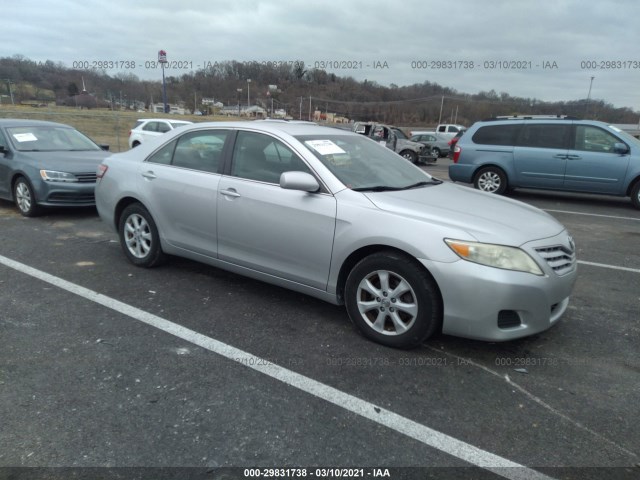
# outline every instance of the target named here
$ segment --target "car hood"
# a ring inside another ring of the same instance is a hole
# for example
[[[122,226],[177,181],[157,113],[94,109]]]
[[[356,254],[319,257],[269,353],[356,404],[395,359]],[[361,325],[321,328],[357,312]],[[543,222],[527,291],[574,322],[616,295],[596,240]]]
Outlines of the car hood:
[[[364,192],[365,196],[380,209],[423,220],[449,228],[453,227],[466,232],[478,241],[483,242],[519,246],[530,241],[551,237],[559,234],[566,228],[548,214],[539,209],[517,201],[465,187],[446,183],[408,190],[384,192]]]
[[[19,160],[28,163],[38,169],[46,169],[71,173],[78,172],[95,172],[98,165],[111,153],[101,150],[94,151],[54,151],[32,152],[22,152],[18,153]]]

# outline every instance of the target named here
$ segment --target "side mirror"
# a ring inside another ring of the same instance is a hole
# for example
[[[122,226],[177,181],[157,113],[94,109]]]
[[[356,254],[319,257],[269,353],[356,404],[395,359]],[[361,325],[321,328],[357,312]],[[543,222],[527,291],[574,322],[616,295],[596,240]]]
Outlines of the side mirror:
[[[7,154],[8,152],[8,150],[4,147],[6,146],[0,145],[0,155],[4,155],[3,156]]]
[[[320,188],[318,181],[313,176],[308,173],[299,171],[289,171],[281,174],[280,181],[280,187],[284,189],[305,191],[306,192],[317,192]]]
[[[626,144],[622,143],[615,143],[613,149],[615,153],[623,155],[629,153],[629,148]]]

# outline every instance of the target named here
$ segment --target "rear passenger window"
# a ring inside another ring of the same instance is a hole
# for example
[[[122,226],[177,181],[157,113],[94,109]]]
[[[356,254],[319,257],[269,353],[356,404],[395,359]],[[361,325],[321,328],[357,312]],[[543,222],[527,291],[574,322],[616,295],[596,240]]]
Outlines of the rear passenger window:
[[[176,140],[174,140],[169,143],[157,151],[146,160],[147,162],[166,165],[169,165],[171,162],[173,154],[176,144]]]
[[[518,146],[527,147],[562,149],[567,149],[570,127],[568,124],[559,124],[525,124],[522,129],[518,142]]]
[[[208,172],[216,173],[220,164],[223,146],[228,133],[226,130],[204,130],[187,133],[179,137],[172,162],[173,166]]]
[[[516,141],[521,125],[519,124],[510,124],[508,125],[490,125],[479,128],[472,137],[472,141],[477,144],[486,145],[492,145],[511,146],[515,145]]]

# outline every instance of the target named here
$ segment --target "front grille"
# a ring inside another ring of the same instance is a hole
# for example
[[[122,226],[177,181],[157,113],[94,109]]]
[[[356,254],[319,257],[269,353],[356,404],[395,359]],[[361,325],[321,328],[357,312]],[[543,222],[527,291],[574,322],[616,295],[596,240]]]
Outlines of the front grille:
[[[575,252],[564,246],[560,245],[556,246],[535,248],[536,252],[542,257],[556,274],[561,275],[567,274],[575,269],[576,261]]]
[[[96,172],[92,172],[88,173],[78,173],[74,174],[77,178],[79,183],[95,183],[97,178]]]
[[[58,192],[50,194],[47,200],[50,203],[64,203],[91,204],[95,203],[95,197],[93,193],[86,193],[64,192]]]

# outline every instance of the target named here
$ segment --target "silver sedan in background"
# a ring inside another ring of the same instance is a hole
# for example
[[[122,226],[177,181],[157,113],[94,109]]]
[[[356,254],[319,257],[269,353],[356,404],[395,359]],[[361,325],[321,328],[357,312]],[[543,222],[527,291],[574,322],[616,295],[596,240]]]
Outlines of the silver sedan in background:
[[[350,319],[367,338],[392,347],[413,348],[436,332],[483,340],[504,341],[538,333],[552,326],[565,312],[576,277],[575,245],[566,229],[548,214],[521,203],[441,181],[370,139],[350,132],[298,122],[257,121],[238,123],[199,123],[172,131],[133,150],[111,156],[99,167],[96,204],[101,218],[118,233],[123,252],[133,264],[149,268],[162,262],[167,254],[186,257],[313,296],[337,304],[345,304]]]

